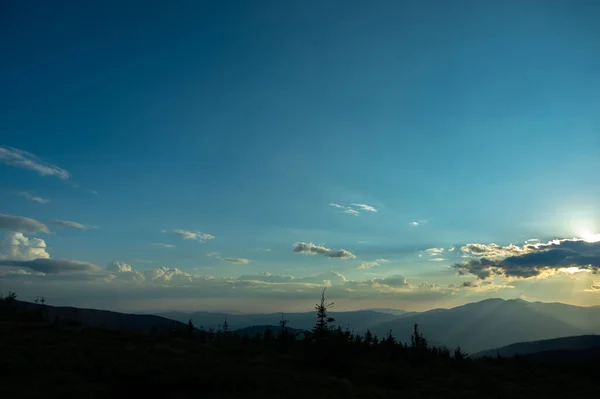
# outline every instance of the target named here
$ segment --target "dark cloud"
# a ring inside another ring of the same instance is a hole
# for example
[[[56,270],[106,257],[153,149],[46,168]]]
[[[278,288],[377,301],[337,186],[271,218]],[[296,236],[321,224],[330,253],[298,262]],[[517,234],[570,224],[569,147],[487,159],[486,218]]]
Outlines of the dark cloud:
[[[12,260],[0,260],[0,266],[13,267],[21,267],[30,269],[38,272],[52,274],[67,272],[98,271],[100,268],[94,264],[70,260],[52,259],[37,259],[33,260],[24,261]]]
[[[29,218],[25,217],[15,216],[0,214],[0,229],[5,229],[18,232],[34,233],[41,232],[45,233],[49,233],[49,229],[46,225],[34,219]]]
[[[465,281],[460,284],[460,287],[469,288],[475,288],[480,286],[476,283],[472,281]]]
[[[320,245],[316,245],[312,243],[298,242],[294,244],[293,252],[298,253],[314,255],[323,255],[327,257],[333,258],[348,259],[354,259],[357,257],[352,253],[344,249],[334,250]]]
[[[555,272],[567,267],[576,267],[597,273],[600,268],[600,242],[588,242],[583,240],[574,239],[570,240],[556,240],[541,244],[529,244],[522,247],[513,246],[507,251],[495,247],[493,253],[504,252],[520,252],[520,254],[499,258],[482,257],[478,259],[472,259],[462,263],[452,265],[460,274],[471,274],[476,276],[480,279],[486,279],[493,275],[502,275],[515,278],[528,278],[535,277],[548,272]]]

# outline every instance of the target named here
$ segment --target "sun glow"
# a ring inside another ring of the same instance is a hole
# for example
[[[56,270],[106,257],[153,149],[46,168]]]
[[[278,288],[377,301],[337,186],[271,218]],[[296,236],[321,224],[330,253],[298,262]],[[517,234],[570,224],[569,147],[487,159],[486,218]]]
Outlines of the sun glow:
[[[590,231],[581,231],[580,236],[583,240],[590,243],[599,242],[600,240],[600,233],[595,234]]]

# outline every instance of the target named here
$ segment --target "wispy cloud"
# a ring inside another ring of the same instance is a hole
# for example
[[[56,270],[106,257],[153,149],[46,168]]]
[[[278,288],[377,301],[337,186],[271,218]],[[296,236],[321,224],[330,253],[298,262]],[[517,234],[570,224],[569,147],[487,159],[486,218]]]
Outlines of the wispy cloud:
[[[349,204],[353,207],[355,207],[359,209],[359,210],[371,212],[375,212],[379,211],[374,207],[366,204],[360,204],[352,203],[354,204]]]
[[[27,169],[35,171],[43,176],[56,176],[63,180],[69,179],[70,175],[67,171],[59,167],[58,166],[42,160],[33,154],[28,152],[5,146],[0,146],[0,162],[8,165]]]
[[[15,194],[26,198],[32,201],[37,202],[43,204],[49,202],[49,199],[35,196],[25,191],[19,191],[21,192],[16,192]]]
[[[360,270],[369,269],[378,267],[381,265],[377,262],[363,262],[355,269]]]
[[[323,255],[327,257],[333,258],[348,259],[354,259],[357,257],[349,251],[344,249],[334,250],[320,245],[316,245],[312,243],[298,242],[294,244],[293,251],[295,253],[307,254],[312,255]]]
[[[359,216],[362,211],[371,212],[377,212],[378,210],[374,207],[370,205],[364,204],[360,204],[352,203],[347,206],[336,203],[329,203],[329,206],[341,210],[343,213],[354,216]]]
[[[5,229],[18,232],[35,233],[41,232],[46,233],[50,233],[48,227],[44,224],[34,219],[29,218],[25,217],[15,216],[0,214],[0,229]]]
[[[413,221],[409,223],[409,226],[414,227],[416,227],[427,223],[427,220],[420,220],[416,221]]]
[[[174,246],[173,244],[159,243],[152,243],[153,246],[164,248],[173,248]]]
[[[390,262],[390,260],[382,258],[378,259],[376,259],[376,262],[381,263],[385,263]]]
[[[214,235],[199,232],[195,232],[181,229],[174,229],[173,232],[184,239],[189,240],[196,240],[202,242],[215,239]]]
[[[62,227],[67,228],[79,230],[89,230],[89,229],[94,227],[95,226],[90,226],[79,223],[78,222],[62,220],[54,220],[47,223],[58,227]]]
[[[247,264],[250,262],[249,259],[241,258],[222,258],[223,261],[234,264]]]
[[[445,261],[448,259],[442,258],[433,258],[429,259],[429,261],[433,261],[440,262]]]
[[[210,252],[205,254],[207,255],[205,256],[220,258],[220,254],[217,252]]]

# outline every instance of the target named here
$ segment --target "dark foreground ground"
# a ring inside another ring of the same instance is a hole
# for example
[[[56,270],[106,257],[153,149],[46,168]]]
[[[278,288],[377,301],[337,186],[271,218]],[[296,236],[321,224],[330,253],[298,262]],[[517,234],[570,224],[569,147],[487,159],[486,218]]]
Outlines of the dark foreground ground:
[[[429,358],[425,360],[387,360],[383,357],[365,355],[359,359],[360,351],[348,356],[341,353],[339,362],[329,349],[283,348],[274,341],[245,340],[234,338],[213,342],[201,342],[196,334],[145,334],[36,321],[12,321],[0,321],[0,398],[76,397],[87,398],[113,398],[141,396],[181,398],[480,398],[600,398],[600,384],[598,380],[599,358],[578,362],[543,364],[511,359],[465,360]]]

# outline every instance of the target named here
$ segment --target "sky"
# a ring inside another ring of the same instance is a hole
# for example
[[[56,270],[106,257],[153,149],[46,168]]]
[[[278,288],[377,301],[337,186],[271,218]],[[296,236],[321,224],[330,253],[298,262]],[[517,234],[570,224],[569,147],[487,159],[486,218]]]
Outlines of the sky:
[[[25,301],[43,295],[49,303],[131,311],[167,310],[310,311],[324,286],[339,310],[382,307],[416,310],[454,306],[495,296],[600,306],[600,196],[600,3],[593,1],[261,1],[86,1],[26,2],[8,0],[0,6],[0,235],[0,292],[15,291]]]

